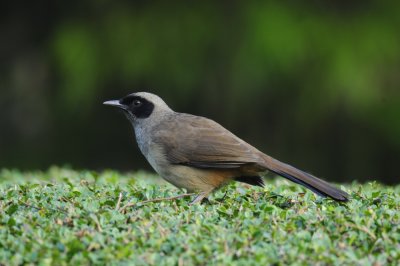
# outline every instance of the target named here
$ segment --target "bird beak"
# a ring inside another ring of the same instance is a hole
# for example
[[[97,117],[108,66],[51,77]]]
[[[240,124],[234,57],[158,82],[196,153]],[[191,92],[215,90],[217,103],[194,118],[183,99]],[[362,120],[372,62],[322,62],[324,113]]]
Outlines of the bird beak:
[[[126,110],[127,108],[127,106],[120,103],[119,100],[109,100],[111,101],[106,101],[102,104],[116,107]]]

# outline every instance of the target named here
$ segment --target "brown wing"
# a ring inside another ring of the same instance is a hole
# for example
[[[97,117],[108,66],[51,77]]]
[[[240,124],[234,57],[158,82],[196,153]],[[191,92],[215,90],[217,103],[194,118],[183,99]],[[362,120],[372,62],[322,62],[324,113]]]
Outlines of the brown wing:
[[[153,129],[154,140],[158,145],[162,147],[170,163],[188,165],[200,168],[237,169],[240,175],[235,179],[238,181],[254,184],[262,185],[262,180],[256,173],[267,169],[292,181],[308,188],[320,195],[327,196],[339,201],[347,201],[349,197],[347,193],[310,174],[278,161],[262,153],[253,147],[237,137],[217,123],[206,118],[185,114],[176,113],[169,118],[165,119],[163,123]]]
[[[154,139],[158,144],[162,146],[170,163],[188,165],[200,168],[239,168],[245,165],[257,165],[262,159],[258,150],[237,137],[217,123],[207,118],[190,115],[189,114],[175,113],[174,115],[155,128]]]

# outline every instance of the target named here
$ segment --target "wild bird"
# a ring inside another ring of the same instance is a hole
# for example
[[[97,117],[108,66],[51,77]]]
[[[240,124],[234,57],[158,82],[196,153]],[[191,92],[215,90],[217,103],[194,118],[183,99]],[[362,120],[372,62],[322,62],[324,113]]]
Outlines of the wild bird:
[[[147,160],[159,175],[167,181],[179,188],[183,188],[192,193],[197,192],[199,193],[191,204],[200,202],[212,192],[231,181],[237,181],[257,186],[265,185],[261,176],[266,171],[272,172],[309,189],[321,196],[327,196],[337,201],[347,201],[349,197],[347,193],[312,175],[275,159],[265,154],[236,136],[216,122],[207,118],[184,113],[174,112],[159,96],[146,92],[136,92],[128,95],[118,100],[107,101],[103,104],[120,108],[124,113],[133,126],[138,146]]]

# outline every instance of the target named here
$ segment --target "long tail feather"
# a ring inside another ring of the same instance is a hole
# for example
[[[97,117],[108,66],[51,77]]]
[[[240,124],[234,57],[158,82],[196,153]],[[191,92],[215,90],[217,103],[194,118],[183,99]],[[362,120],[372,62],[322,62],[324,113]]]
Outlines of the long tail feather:
[[[272,158],[267,155],[265,159],[267,168],[272,172],[276,174],[286,178],[291,181],[304,186],[319,195],[325,197],[327,196],[335,200],[340,201],[348,201],[349,195],[345,192],[322,180],[312,175],[307,173],[287,164],[281,162]]]

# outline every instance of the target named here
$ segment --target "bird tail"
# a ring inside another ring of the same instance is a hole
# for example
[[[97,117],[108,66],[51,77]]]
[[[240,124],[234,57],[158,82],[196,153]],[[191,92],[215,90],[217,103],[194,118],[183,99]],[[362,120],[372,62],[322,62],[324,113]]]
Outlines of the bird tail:
[[[319,195],[325,197],[327,196],[337,201],[348,201],[349,195],[345,192],[322,180],[312,175],[307,173],[287,164],[281,162],[266,155],[265,162],[266,166],[270,171],[287,179],[291,181],[301,185],[309,189]]]

